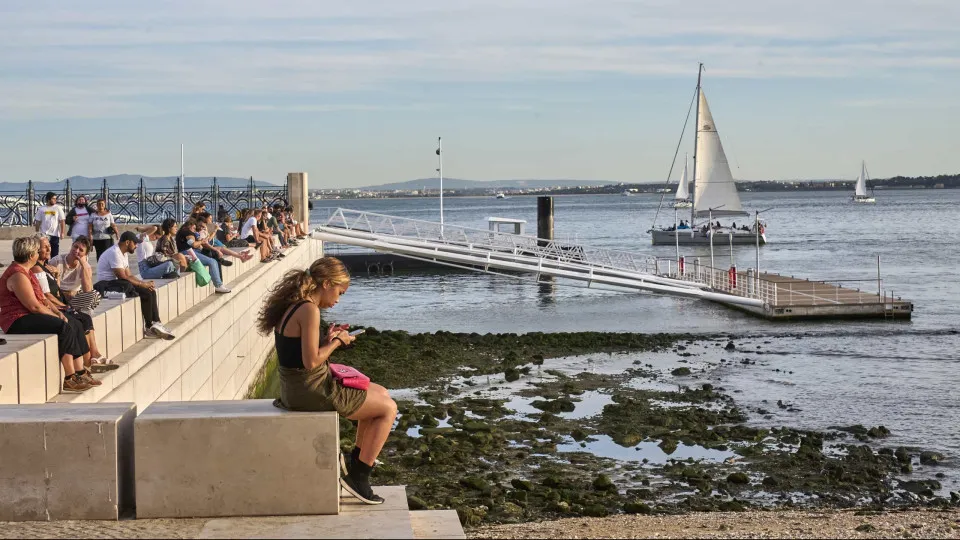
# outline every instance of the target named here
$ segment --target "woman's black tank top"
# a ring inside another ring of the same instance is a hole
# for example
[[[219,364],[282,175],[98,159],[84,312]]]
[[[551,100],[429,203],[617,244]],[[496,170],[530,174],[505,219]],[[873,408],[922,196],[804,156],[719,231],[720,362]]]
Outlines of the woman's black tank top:
[[[303,300],[296,304],[290,310],[280,325],[279,330],[275,330],[275,346],[277,353],[279,365],[286,368],[299,369],[304,369],[301,337],[288,337],[283,335],[286,326],[293,314],[304,304],[309,303],[309,301]]]

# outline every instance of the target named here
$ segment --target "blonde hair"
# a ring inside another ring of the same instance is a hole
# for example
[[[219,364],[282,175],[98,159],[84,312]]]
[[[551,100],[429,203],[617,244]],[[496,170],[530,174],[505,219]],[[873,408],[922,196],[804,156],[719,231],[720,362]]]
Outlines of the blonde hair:
[[[308,298],[326,282],[335,285],[350,285],[350,275],[343,263],[335,257],[323,257],[313,262],[307,270],[290,270],[270,290],[258,314],[257,327],[261,334],[267,334],[279,325],[283,316],[291,305]]]
[[[38,253],[41,245],[40,239],[35,236],[30,236],[26,237],[16,238],[13,242],[12,249],[15,262],[23,264],[22,263],[27,263],[32,255]]]

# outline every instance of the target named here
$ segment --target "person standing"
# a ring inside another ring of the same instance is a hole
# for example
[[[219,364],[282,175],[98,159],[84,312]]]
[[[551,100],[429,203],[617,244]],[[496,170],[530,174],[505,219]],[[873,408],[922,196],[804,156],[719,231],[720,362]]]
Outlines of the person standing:
[[[36,231],[46,236],[50,239],[52,257],[59,254],[59,239],[65,237],[65,214],[63,208],[57,204],[57,194],[53,192],[49,192],[45,194],[45,199],[46,204],[38,209],[34,217],[34,226]]]
[[[86,196],[80,195],[75,198],[75,205],[66,215],[66,224],[68,228],[67,234],[75,241],[79,236],[87,236],[89,233],[89,216],[96,212],[92,207],[88,205]]]
[[[105,200],[101,198],[95,202],[96,212],[89,217],[88,233],[88,237],[92,239],[98,261],[107,249],[114,245],[114,236],[119,236],[114,217],[109,211]]]

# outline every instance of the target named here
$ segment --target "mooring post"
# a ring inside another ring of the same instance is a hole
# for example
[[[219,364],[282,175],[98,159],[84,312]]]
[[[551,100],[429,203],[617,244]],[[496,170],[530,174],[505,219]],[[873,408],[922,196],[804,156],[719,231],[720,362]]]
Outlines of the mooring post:
[[[554,205],[552,196],[539,196],[537,200],[537,234],[539,246],[546,246],[548,242],[554,240]]]

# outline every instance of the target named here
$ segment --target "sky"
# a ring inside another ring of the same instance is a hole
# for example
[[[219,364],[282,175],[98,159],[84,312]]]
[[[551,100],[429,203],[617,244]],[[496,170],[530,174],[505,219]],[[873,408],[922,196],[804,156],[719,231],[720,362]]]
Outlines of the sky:
[[[280,182],[288,172],[307,171],[312,188],[352,187],[436,176],[436,137],[443,136],[444,176],[471,179],[584,179],[623,182],[663,182],[668,175],[695,86],[699,61],[704,63],[703,87],[736,179],[855,178],[864,159],[873,178],[959,173],[960,0],[637,0],[368,0],[359,2],[312,0],[209,0],[133,2],[126,0],[0,0],[0,181],[52,180],[72,175],[99,176],[124,173],[163,176],[179,174],[182,143],[187,176],[237,176]],[[692,140],[687,132],[678,154],[692,153]]]

